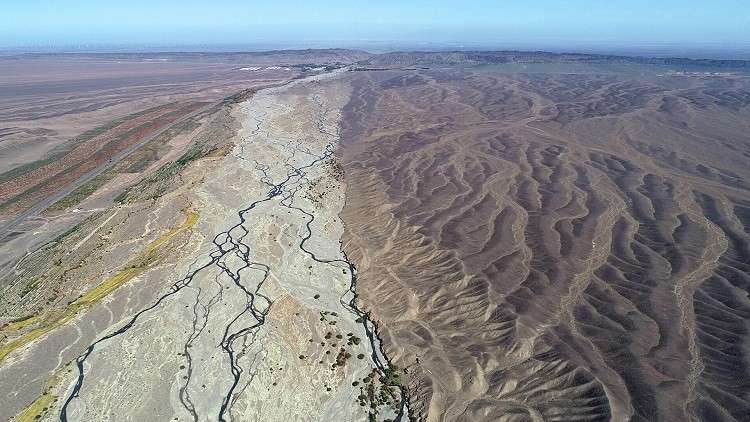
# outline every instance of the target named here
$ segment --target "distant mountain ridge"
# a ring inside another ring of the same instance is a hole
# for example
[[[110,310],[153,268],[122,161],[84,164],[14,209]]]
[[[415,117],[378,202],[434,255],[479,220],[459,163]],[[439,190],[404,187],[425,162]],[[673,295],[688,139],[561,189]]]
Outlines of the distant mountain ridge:
[[[741,69],[750,68],[750,60],[726,59],[703,59],[672,57],[657,57],[572,53],[556,53],[541,51],[516,51],[512,50],[488,51],[399,51],[383,53],[370,53],[362,50],[338,48],[314,49],[275,50],[252,52],[184,52],[104,53],[24,53],[0,57],[0,60],[11,60],[21,58],[40,58],[56,56],[121,60],[140,58],[147,60],[186,60],[232,62],[248,64],[281,65],[320,64],[353,64],[363,66],[411,66],[466,65],[514,63],[623,63],[653,65],[667,65]]]
[[[393,52],[373,55],[360,64],[381,66],[392,65],[438,65],[521,63],[579,62],[584,63],[625,63],[663,65],[681,65],[734,68],[750,68],[750,61],[742,60],[668,58],[572,53],[553,53],[541,51],[441,51],[439,52]]]

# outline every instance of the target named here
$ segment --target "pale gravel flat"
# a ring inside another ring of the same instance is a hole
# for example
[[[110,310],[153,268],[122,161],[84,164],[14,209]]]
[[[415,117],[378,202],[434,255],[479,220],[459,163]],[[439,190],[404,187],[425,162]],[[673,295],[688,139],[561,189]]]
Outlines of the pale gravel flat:
[[[234,340],[237,363],[242,372],[223,417],[227,420],[330,420],[353,421],[366,420],[367,412],[356,403],[359,392],[351,383],[366,376],[372,368],[368,358],[356,359],[358,353],[370,357],[369,342],[345,346],[347,332],[365,340],[364,329],[340,303],[349,288],[350,276],[339,246],[343,228],[338,215],[344,203],[344,187],[331,170],[331,158],[325,158],[306,170],[303,178],[293,175],[281,194],[247,212],[243,244],[248,247],[253,262],[268,266],[269,274],[258,292],[272,301],[263,325]],[[199,272],[189,285],[140,318],[128,332],[100,344],[86,361],[84,386],[68,408],[68,420],[193,420],[192,409],[197,420],[218,420],[222,403],[233,382],[228,355],[220,346],[229,322],[244,312],[247,297],[231,279],[213,267]],[[282,87],[262,91],[240,106],[236,112],[243,124],[234,151],[217,166],[209,170],[191,194],[193,208],[200,213],[199,232],[168,276],[177,281],[193,263],[206,261],[214,236],[238,223],[238,211],[267,196],[270,187],[261,181],[260,165],[274,184],[286,179],[290,169],[303,167],[332,151],[337,142],[339,111],[348,98],[348,86],[341,81],[324,77],[305,80]],[[343,260],[334,264],[316,261],[299,247],[307,232],[307,214],[283,206],[281,201],[293,201],[293,206],[313,214],[312,233],[304,246],[322,260]],[[251,291],[264,279],[262,271],[244,270],[240,283]],[[234,273],[245,264],[239,257],[228,255],[221,262]],[[330,368],[342,345],[351,356],[344,365]],[[229,331],[254,324],[256,318],[244,313]],[[166,276],[157,272],[144,275],[138,284],[148,285],[152,276]],[[187,343],[192,365],[182,353]],[[258,298],[258,310],[265,311],[265,302]],[[242,228],[232,230],[233,238],[242,235]],[[313,201],[310,191],[320,193]]]

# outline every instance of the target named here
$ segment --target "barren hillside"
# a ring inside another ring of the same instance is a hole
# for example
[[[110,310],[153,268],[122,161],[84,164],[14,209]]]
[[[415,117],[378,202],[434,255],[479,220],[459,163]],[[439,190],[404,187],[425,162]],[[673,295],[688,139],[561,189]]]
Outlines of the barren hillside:
[[[697,74],[539,73],[511,73],[490,68],[363,72],[351,77],[355,90],[345,112],[342,157],[348,188],[344,220],[347,228],[345,250],[358,266],[361,296],[380,324],[388,355],[408,370],[411,407],[421,421],[627,420],[640,421],[739,421],[748,419],[750,278],[750,84],[745,77],[702,72]]]

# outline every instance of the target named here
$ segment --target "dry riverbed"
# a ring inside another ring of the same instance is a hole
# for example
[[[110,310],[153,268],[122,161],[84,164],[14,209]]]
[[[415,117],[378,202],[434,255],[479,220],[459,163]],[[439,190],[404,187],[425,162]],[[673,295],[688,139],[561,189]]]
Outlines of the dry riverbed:
[[[100,281],[53,315],[40,314],[5,325],[0,360],[0,384],[9,387],[0,397],[0,419],[84,421],[155,420],[205,421],[280,420],[335,420],[348,421],[397,419],[400,408],[399,371],[387,366],[372,328],[353,300],[354,269],[341,251],[342,223],[338,216],[346,199],[342,172],[333,154],[338,142],[340,111],[348,99],[350,88],[337,74],[317,76],[262,91],[235,107],[234,114],[242,126],[227,157],[197,160],[180,175],[183,184],[172,193],[145,203],[123,205],[86,221],[86,232],[62,241],[105,253],[100,261],[75,265],[100,268],[85,274]],[[125,240],[126,233],[140,233],[137,239]],[[24,335],[11,334],[10,329],[20,330]]]

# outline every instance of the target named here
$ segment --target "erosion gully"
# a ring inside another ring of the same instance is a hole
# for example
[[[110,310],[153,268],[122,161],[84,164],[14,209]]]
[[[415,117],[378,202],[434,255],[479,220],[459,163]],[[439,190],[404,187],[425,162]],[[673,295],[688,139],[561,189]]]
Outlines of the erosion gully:
[[[370,318],[370,314],[357,306],[357,274],[355,266],[342,250],[343,258],[331,259],[321,258],[314,252],[306,248],[306,243],[313,235],[312,227],[315,215],[294,204],[297,193],[311,182],[306,176],[307,171],[327,161],[334,154],[334,143],[329,143],[321,155],[315,155],[299,141],[294,146],[295,150],[285,161],[284,166],[289,169],[283,181],[275,182],[269,174],[270,167],[266,164],[255,161],[255,169],[260,175],[259,180],[269,187],[267,195],[237,212],[238,222],[215,236],[212,240],[213,246],[205,261],[172,284],[168,291],[147,307],[137,312],[119,328],[93,342],[75,360],[78,372],[76,381],[63,403],[59,416],[60,422],[68,422],[70,404],[78,398],[83,387],[86,375],[84,365],[98,346],[107,341],[127,333],[140,319],[189,286],[199,274],[210,269],[219,270],[215,280],[219,288],[217,293],[211,297],[206,305],[200,303],[200,287],[193,308],[192,331],[183,347],[183,355],[187,362],[187,380],[179,391],[180,402],[196,422],[200,419],[187,389],[193,372],[193,362],[189,349],[206,326],[211,306],[222,299],[223,289],[218,278],[225,275],[245,298],[245,307],[226,324],[219,346],[230,362],[231,384],[223,396],[217,419],[224,422],[231,418],[231,408],[238,396],[237,389],[244,371],[238,363],[238,352],[235,348],[239,342],[243,342],[240,355],[247,349],[264,323],[273,303],[261,290],[270,273],[270,268],[265,264],[253,260],[251,246],[244,242],[248,232],[246,225],[256,207],[267,202],[278,200],[280,205],[304,215],[306,232],[298,245],[301,251],[317,262],[346,269],[350,278],[349,289],[340,297],[340,303],[362,324],[371,348],[371,358],[377,372],[382,376],[391,365],[383,350],[376,325]],[[400,405],[394,421],[410,420],[407,390],[399,384]],[[297,167],[289,164],[298,152],[311,157],[307,164]],[[260,273],[261,279],[253,287],[245,283],[249,272]],[[242,264],[234,271],[227,263],[227,258],[238,258]],[[318,126],[321,134],[337,139],[337,135],[327,132],[322,120]],[[242,320],[249,316],[254,322],[242,324]],[[197,258],[190,267],[195,266],[201,258]],[[259,122],[256,131],[260,129]]]

